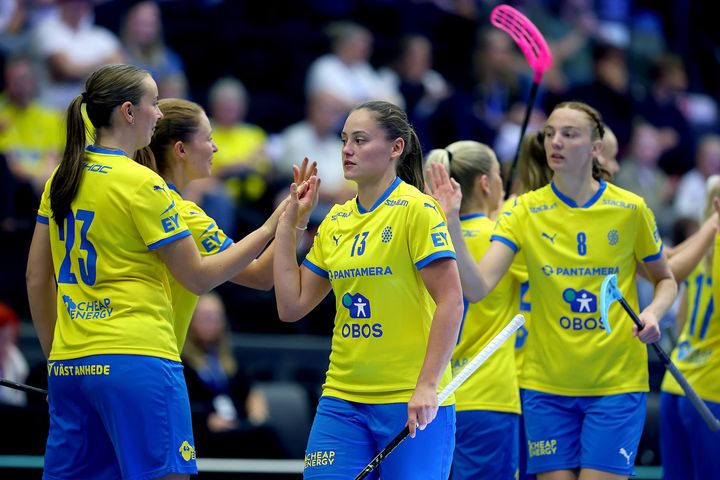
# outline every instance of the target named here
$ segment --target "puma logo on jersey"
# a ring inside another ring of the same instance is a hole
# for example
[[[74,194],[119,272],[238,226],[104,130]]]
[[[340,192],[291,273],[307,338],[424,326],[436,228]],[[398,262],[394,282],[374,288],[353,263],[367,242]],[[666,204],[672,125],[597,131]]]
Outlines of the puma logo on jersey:
[[[432,204],[425,202],[424,205],[426,207],[431,208],[437,212],[437,211],[436,207]]]
[[[154,185],[153,188],[154,191],[158,191],[159,190],[164,192],[167,193],[167,192],[164,187],[165,186],[158,185]]]
[[[541,236],[547,238],[554,246],[554,241],[557,235],[557,233],[555,233],[552,237],[546,233],[544,232],[543,231]]]
[[[630,465],[631,457],[633,453],[634,452],[628,452],[624,449],[626,448],[620,448],[618,452],[620,454],[624,457],[626,458],[627,465]]]

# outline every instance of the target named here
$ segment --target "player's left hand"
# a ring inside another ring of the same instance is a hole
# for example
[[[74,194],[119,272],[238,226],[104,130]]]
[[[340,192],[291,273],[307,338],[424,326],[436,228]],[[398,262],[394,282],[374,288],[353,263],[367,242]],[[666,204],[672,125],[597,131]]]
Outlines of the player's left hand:
[[[637,325],[633,325],[633,335],[639,338],[645,344],[653,343],[659,341],[661,337],[661,332],[659,326],[659,321],[652,312],[644,311],[638,316],[645,327],[641,330],[638,329]]]
[[[434,388],[418,385],[415,390],[408,404],[408,419],[407,424],[410,436],[414,438],[416,433],[416,429],[424,430],[426,426],[432,422],[437,414],[438,408],[438,398],[437,393]]]

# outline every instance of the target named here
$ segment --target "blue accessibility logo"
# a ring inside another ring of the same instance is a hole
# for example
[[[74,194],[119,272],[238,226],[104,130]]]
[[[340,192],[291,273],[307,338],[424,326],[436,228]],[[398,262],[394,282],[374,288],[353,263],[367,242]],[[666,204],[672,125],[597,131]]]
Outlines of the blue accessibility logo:
[[[353,295],[349,293],[345,293],[342,298],[342,305],[349,310],[350,318],[371,318],[370,301],[360,293]]]
[[[576,290],[569,288],[563,291],[563,298],[570,306],[572,312],[577,313],[592,313],[597,312],[597,296],[590,292],[584,289]]]

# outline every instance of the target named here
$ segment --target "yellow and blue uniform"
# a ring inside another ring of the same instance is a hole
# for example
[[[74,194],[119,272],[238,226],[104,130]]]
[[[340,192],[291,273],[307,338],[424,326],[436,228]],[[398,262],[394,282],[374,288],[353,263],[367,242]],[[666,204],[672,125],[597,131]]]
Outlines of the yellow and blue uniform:
[[[514,478],[518,469],[518,417],[521,412],[513,343],[505,342],[486,362],[486,363],[456,390],[457,427],[456,446],[453,461],[453,480],[480,478]],[[479,303],[470,304],[465,300],[465,313],[459,338],[452,360],[453,375],[457,375],[463,368],[483,347],[487,345],[517,312],[521,281],[525,278],[514,277],[515,270],[510,270],[508,274],[504,275],[492,292]],[[470,252],[477,262],[490,247],[490,237],[495,223],[482,213],[460,216],[463,236]]]
[[[439,259],[456,258],[444,216],[436,201],[397,178],[368,211],[354,199],[333,207],[320,226],[313,245],[303,264],[313,272],[329,280],[336,297],[336,312],[329,366],[321,400],[307,447],[305,477],[333,474],[343,478],[355,476],[404,425],[407,419],[407,403],[411,398],[425,356],[435,305],[422,280],[420,269]],[[443,406],[434,421],[411,442],[404,442],[383,464],[383,475],[392,478],[444,478],[448,475],[454,440],[454,410],[452,406]],[[439,385],[440,390],[452,379],[449,364]],[[340,438],[353,439],[353,443],[336,441],[339,433]],[[418,466],[428,469],[419,473]]]
[[[533,317],[532,334],[527,337],[520,380],[523,389],[523,404],[530,449],[530,471],[587,466],[623,474],[631,472],[632,464],[629,459],[636,452],[642,425],[635,438],[618,431],[617,443],[610,442],[594,455],[574,440],[578,450],[570,454],[551,447],[559,442],[550,429],[538,427],[530,423],[543,421],[542,414],[530,412],[525,398],[529,391],[543,393],[548,397],[587,397],[577,401],[577,408],[588,408],[588,401],[618,394],[634,394],[648,391],[648,370],[637,366],[647,364],[647,347],[632,336],[632,328],[615,328],[607,335],[599,314],[600,285],[607,274],[617,274],[619,288],[632,308],[638,308],[635,284],[636,262],[658,260],[662,254],[662,244],[653,215],[641,197],[600,180],[597,193],[583,205],[579,205],[559,191],[554,183],[519,197],[507,214],[501,215],[491,240],[503,242],[515,252],[523,251],[533,292]],[[625,315],[618,303],[611,305],[609,318],[619,323],[625,321]],[[585,423],[582,429],[582,441],[594,436],[589,424]],[[628,457],[617,454],[621,447]],[[594,417],[587,415],[585,422],[591,421]],[[632,402],[645,405],[639,398]]]
[[[178,189],[172,184],[168,184],[171,196],[181,217],[189,229],[201,255],[206,256],[212,255],[224,250],[233,244],[233,240],[227,236],[205,212],[193,202],[183,199]],[[185,288],[168,272],[174,317],[174,327],[178,351],[181,354],[184,345],[191,319],[199,299],[199,297]]]
[[[700,263],[687,279],[688,315],[679,338],[677,346],[672,353],[671,359],[716,417],[720,417],[720,320],[715,304],[720,301],[720,293],[713,285],[713,279],[720,277],[720,237],[716,237],[711,272],[707,271],[704,262]],[[720,433],[710,431],[671,374],[666,372],[661,389],[661,435],[660,440],[665,478],[669,480],[689,479],[696,480],[714,477],[720,469]]]
[[[165,265],[153,250],[190,234],[162,178],[118,151],[90,147],[85,152],[81,182],[71,205],[71,210],[60,226],[53,218],[49,195],[51,180],[45,185],[37,220],[49,226],[51,249],[57,284],[57,318],[48,366],[51,424],[46,453],[46,477],[51,478],[108,478],[146,474],[191,473],[196,472],[192,443],[189,407],[173,326],[173,316]],[[85,452],[89,450],[109,452],[90,460]],[[142,420],[140,429],[126,423],[130,416]]]

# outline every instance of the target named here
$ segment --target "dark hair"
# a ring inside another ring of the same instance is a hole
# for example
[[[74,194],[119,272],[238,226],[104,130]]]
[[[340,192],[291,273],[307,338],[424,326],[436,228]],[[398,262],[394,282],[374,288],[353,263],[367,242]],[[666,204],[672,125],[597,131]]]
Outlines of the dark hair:
[[[577,101],[569,101],[558,104],[553,110],[564,108],[576,110],[585,113],[591,121],[591,139],[594,141],[603,139],[605,133],[605,129],[601,114],[597,110],[585,103]],[[601,165],[597,157],[593,157],[592,162],[592,174],[593,178],[609,181],[612,177],[611,173],[605,167]]]
[[[197,131],[200,124],[200,118],[204,111],[201,106],[196,103],[182,99],[161,99],[158,105],[164,117],[158,120],[149,148],[152,152],[155,162],[156,170],[161,174],[168,169],[166,153],[177,141],[188,142]]]
[[[538,189],[550,183],[553,173],[547,162],[547,158],[543,140],[543,131],[526,133],[521,142],[520,150],[518,158],[517,168],[519,181],[517,194],[519,194]]]
[[[405,147],[397,162],[396,169],[398,177],[424,192],[423,156],[419,139],[409,122],[407,115],[402,109],[391,103],[383,101],[368,101],[354,107],[351,111],[366,110],[372,112],[381,129],[385,131],[387,140],[402,138],[405,143]]]
[[[85,84],[85,91],[73,99],[67,109],[67,136],[64,152],[50,187],[50,204],[54,219],[60,226],[70,211],[70,207],[79,187],[83,168],[84,152],[87,141],[87,128],[82,115],[82,103],[86,103],[87,116],[97,131],[109,127],[113,110],[124,102],[139,103],[145,91],[144,82],[149,75],[147,71],[135,66],[119,64],[103,66],[91,74]]]

